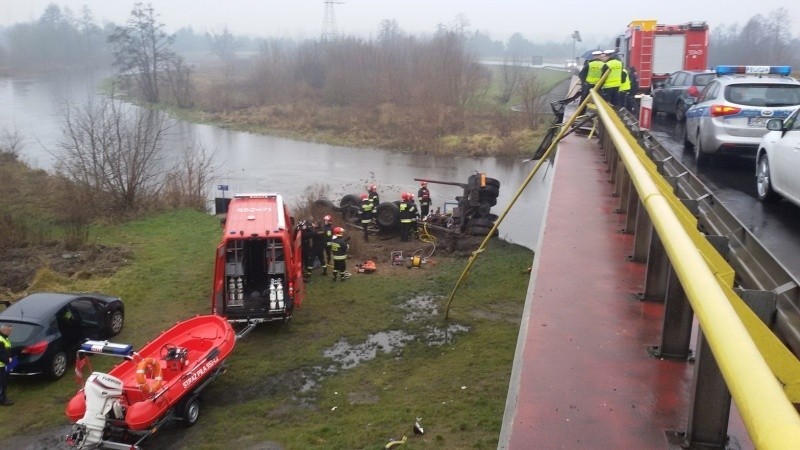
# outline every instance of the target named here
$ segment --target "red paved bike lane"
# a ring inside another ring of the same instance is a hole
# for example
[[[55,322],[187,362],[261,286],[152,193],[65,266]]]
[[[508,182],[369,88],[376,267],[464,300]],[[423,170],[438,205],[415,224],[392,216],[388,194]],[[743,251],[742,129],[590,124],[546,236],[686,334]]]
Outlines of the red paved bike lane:
[[[643,291],[645,264],[626,261],[633,248],[633,235],[622,234],[627,216],[613,212],[619,205],[597,141],[573,135],[561,141],[556,158],[554,178],[522,323],[499,448],[522,449],[573,448],[620,449],[667,448],[665,430],[686,430],[693,367],[690,363],[652,358],[647,351],[648,347],[659,343],[663,304],[638,301],[633,294]],[[732,427],[744,433],[737,416],[731,416]],[[748,442],[746,436],[736,436],[739,443]]]

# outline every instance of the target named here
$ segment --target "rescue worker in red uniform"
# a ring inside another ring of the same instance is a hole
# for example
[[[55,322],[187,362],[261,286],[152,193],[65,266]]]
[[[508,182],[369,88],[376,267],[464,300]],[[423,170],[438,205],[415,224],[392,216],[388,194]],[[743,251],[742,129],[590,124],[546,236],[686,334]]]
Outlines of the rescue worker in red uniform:
[[[369,198],[367,194],[361,194],[361,202],[360,219],[364,234],[364,238],[365,242],[368,242],[368,226],[372,223],[374,215],[374,206],[371,199]]]
[[[430,193],[427,187],[427,182],[423,181],[420,184],[421,187],[418,191],[418,195],[420,206],[420,215],[423,219],[428,216],[431,203]]]
[[[337,276],[339,276],[341,281],[345,281],[351,275],[346,272],[346,261],[348,248],[348,244],[344,236],[344,229],[341,227],[334,227],[333,232],[334,237],[331,242],[331,247],[333,255],[333,277],[332,281],[337,281]]]
[[[326,275],[327,271],[327,267],[332,264],[331,249],[331,244],[333,237],[333,225],[331,221],[332,219],[330,215],[326,215],[323,219],[322,229],[326,238],[325,255],[325,263],[323,266],[323,270],[322,275]]]

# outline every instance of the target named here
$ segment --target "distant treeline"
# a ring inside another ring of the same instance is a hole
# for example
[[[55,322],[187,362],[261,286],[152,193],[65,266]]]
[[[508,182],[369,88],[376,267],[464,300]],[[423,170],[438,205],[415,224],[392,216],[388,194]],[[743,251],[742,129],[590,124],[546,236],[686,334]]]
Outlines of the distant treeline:
[[[52,70],[67,67],[107,67],[112,61],[112,51],[106,39],[119,24],[110,23],[98,24],[91,10],[85,5],[78,13],[54,3],[47,6],[38,20],[0,27],[0,73],[16,73],[40,70]],[[724,64],[784,64],[800,66],[800,39],[792,36],[792,24],[786,9],[780,8],[763,15],[755,14],[743,27],[737,24],[712,27],[710,40],[709,65]],[[568,38],[561,41],[533,42],[518,32],[505,41],[494,39],[489,34],[479,31],[468,31],[465,23],[457,33],[464,38],[464,49],[478,59],[490,58],[529,62],[531,58],[562,59],[581,54],[603,43],[575,42]],[[283,46],[295,47],[304,43],[290,38],[270,39],[231,34],[227,29],[217,32],[198,32],[188,27],[179,29],[174,35],[174,50],[181,53],[219,54],[223,52],[256,52],[278,43]],[[378,28],[379,35],[389,23],[392,28],[399,29],[397,21],[382,21]],[[610,30],[608,46],[618,30]],[[618,31],[624,30],[625,24],[619,24]],[[433,36],[443,30],[433,30]],[[222,42],[226,48],[219,48]]]

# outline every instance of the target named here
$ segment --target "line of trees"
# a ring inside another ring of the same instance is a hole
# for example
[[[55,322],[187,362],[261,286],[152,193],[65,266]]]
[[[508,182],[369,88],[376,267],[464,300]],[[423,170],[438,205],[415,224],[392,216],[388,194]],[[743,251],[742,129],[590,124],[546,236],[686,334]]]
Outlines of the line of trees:
[[[778,8],[765,16],[758,14],[754,16],[742,27],[737,24],[715,28],[711,30],[709,49],[709,67],[723,64],[784,65],[800,66],[800,40],[791,34],[791,20],[787,10],[783,8]]]

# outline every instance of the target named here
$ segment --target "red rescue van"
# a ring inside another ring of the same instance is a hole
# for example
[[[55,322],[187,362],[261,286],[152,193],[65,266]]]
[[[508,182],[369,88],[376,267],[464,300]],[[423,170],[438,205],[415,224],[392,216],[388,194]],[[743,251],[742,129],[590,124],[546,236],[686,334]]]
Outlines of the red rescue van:
[[[212,295],[212,313],[224,316],[230,323],[245,323],[250,325],[277,320],[287,321],[291,318],[294,308],[300,306],[305,294],[300,232],[295,232],[288,208],[278,193],[256,193],[252,194],[237,194],[231,199],[224,223],[222,240],[217,248]]]

